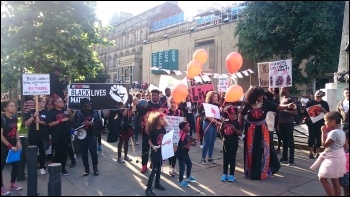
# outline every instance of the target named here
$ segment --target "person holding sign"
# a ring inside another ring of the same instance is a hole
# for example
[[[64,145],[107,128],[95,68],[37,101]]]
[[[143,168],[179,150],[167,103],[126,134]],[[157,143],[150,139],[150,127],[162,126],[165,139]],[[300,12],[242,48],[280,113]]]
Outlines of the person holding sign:
[[[216,141],[217,134],[217,130],[221,125],[221,121],[218,119],[210,117],[205,117],[203,123],[204,136],[205,140],[202,152],[202,157],[201,164],[206,165],[207,165],[206,156],[209,151],[208,163],[215,164],[215,161],[212,159],[215,141]],[[206,96],[205,103],[215,105],[219,107],[219,102],[220,100],[218,92],[214,91],[209,91]]]
[[[50,75],[50,95],[52,96],[56,95],[63,99],[65,98],[64,95],[63,91],[67,88],[67,86],[69,83],[69,77],[67,76],[65,76],[63,83],[59,80],[59,76],[60,77],[62,73],[61,68],[57,67],[54,67],[52,72]]]
[[[239,117],[239,121],[242,126],[244,117],[246,114],[247,116],[245,127],[245,139],[244,152],[245,156],[244,161],[244,169],[245,177],[254,180],[263,180],[276,173],[280,169],[280,164],[273,145],[270,142],[270,136],[266,121],[266,114],[270,111],[274,112],[278,110],[295,109],[296,107],[294,103],[290,103],[287,105],[278,105],[268,100],[264,97],[265,93],[264,89],[257,86],[253,86],[246,92],[245,99]]]
[[[38,147],[39,151],[38,162],[40,166],[40,174],[42,175],[46,174],[44,167],[45,161],[46,151],[44,146],[44,142],[49,140],[49,131],[48,127],[46,123],[46,120],[48,116],[48,112],[45,108],[46,102],[43,97],[39,97],[37,101],[39,105],[39,111],[33,110],[29,111],[27,117],[26,116],[25,126],[29,127],[28,132],[28,140],[30,145],[35,145]],[[36,130],[36,123],[39,123],[39,130]]]
[[[63,99],[57,96],[53,96],[55,97],[52,97],[52,103],[54,107],[50,110],[48,114],[48,118],[46,119],[47,123],[51,130],[51,134],[52,138],[53,146],[55,150],[55,155],[54,155],[56,164],[57,163],[61,163],[62,169],[62,174],[66,176],[70,175],[69,174],[66,169],[65,166],[66,166],[68,149],[71,140],[70,133],[70,128],[68,113],[66,108],[65,110]]]
[[[167,102],[169,103],[170,107],[167,111],[166,115],[171,116],[176,116],[183,117],[183,113],[178,109],[178,105],[175,102],[172,96],[170,96]],[[173,177],[175,174],[175,167],[177,159],[176,155],[172,156],[174,157],[168,158],[169,164],[169,174]]]
[[[310,150],[309,157],[310,159],[314,159],[313,151],[315,146],[316,150],[316,158],[318,158],[321,144],[321,128],[324,124],[324,120],[323,117],[319,117],[317,121],[313,122],[312,119],[313,118],[324,115],[325,113],[329,112],[329,106],[327,102],[322,99],[325,95],[325,92],[318,90],[314,95],[314,100],[310,100],[306,105],[306,107],[308,118],[307,124],[309,133],[308,143],[309,149]]]
[[[8,195],[11,193],[4,187],[3,180],[3,170],[5,166],[7,157],[9,153],[9,150],[16,151],[21,150],[22,146],[19,138],[19,134],[17,128],[17,124],[18,118],[14,115],[16,112],[16,107],[14,101],[2,101],[1,104],[1,111],[6,113],[1,115],[1,195]],[[22,189],[21,187],[17,186],[16,182],[18,169],[18,161],[16,162],[12,162],[11,178],[10,189],[18,191]]]
[[[151,112],[148,117],[147,119],[146,128],[146,132],[148,135],[148,142],[150,147],[152,148],[151,153],[151,161],[153,164],[152,170],[149,176],[147,187],[145,194],[148,196],[153,196],[157,195],[153,192],[152,187],[154,176],[155,178],[155,189],[157,189],[163,191],[166,189],[160,184],[161,167],[162,161],[161,149],[163,136],[166,134],[165,125],[166,127],[166,122],[163,114],[159,112]]]

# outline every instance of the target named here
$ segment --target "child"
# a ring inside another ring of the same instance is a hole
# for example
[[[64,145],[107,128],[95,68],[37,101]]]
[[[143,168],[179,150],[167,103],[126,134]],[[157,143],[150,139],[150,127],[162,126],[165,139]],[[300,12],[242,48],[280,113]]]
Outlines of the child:
[[[346,130],[345,132],[347,145],[346,150],[346,160],[347,158],[346,167],[346,172],[343,177],[339,178],[339,182],[342,187],[343,187],[344,195],[345,196],[349,196],[349,146],[348,148],[349,144],[349,130]]]
[[[190,136],[188,135],[190,131],[190,127],[189,123],[185,121],[186,122],[182,122],[179,124],[180,132],[180,139],[178,144],[178,148],[176,154],[178,158],[179,162],[179,186],[185,187],[189,186],[187,182],[195,182],[196,179],[194,177],[190,176],[191,174],[192,163],[188,153],[190,148],[190,146],[196,146],[196,139],[190,139]],[[186,169],[187,176],[185,177],[187,177],[185,181],[183,181],[183,177],[185,170],[185,164],[187,167],[187,171]]]
[[[221,178],[221,181],[226,182],[224,181],[233,182],[235,181],[234,173],[235,171],[236,161],[236,155],[238,147],[238,136],[241,136],[242,134],[241,130],[240,125],[238,122],[237,116],[238,110],[231,105],[224,107],[223,113],[224,111],[223,116],[225,119],[221,127],[220,132],[223,139],[223,156],[224,160],[223,167],[223,174]],[[230,173],[228,176],[228,167],[230,164]]]
[[[346,171],[346,162],[345,153],[343,147],[345,143],[345,134],[343,130],[339,129],[342,117],[340,113],[335,111],[333,111],[326,114],[324,118],[325,122],[325,126],[321,126],[322,138],[322,144],[325,150],[316,161],[310,168],[315,169],[320,166],[318,175],[319,179],[323,186],[328,196],[340,196],[341,192],[341,189],[339,181],[339,177],[343,177]],[[328,179],[331,179],[332,185],[328,182]],[[332,129],[329,133],[327,128]]]
[[[152,189],[152,185],[154,177],[155,176],[156,176],[155,181],[155,189],[157,189],[163,191],[166,189],[160,184],[161,165],[162,161],[161,152],[162,139],[164,135],[166,132],[165,128],[166,124],[164,117],[164,114],[156,111],[150,113],[147,119],[146,129],[146,133],[147,133],[149,138],[148,141],[149,144],[152,149],[151,152],[151,161],[153,164],[152,170],[150,175],[145,193],[148,196],[156,196]]]

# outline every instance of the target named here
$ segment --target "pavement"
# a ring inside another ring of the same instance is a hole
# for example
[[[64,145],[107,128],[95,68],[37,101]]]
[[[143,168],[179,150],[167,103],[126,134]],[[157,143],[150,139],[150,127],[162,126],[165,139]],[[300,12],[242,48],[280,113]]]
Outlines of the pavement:
[[[236,165],[235,182],[231,183],[220,181],[223,160],[220,151],[223,148],[218,137],[215,144],[213,159],[216,161],[216,164],[209,164],[205,166],[199,164],[201,157],[201,150],[198,145],[191,148],[190,154],[193,164],[191,175],[197,179],[197,183],[190,183],[190,187],[178,187],[178,173],[174,177],[168,176],[168,163],[166,160],[161,177],[161,184],[166,187],[166,191],[154,190],[157,195],[166,196],[234,196],[316,196],[324,196],[326,194],[321,184],[318,180],[317,173],[308,169],[315,161],[308,158],[308,152],[300,149],[295,150],[295,166],[291,166],[283,165],[278,173],[267,179],[262,181],[245,179],[243,173],[243,142],[240,140],[240,146],[237,153]],[[100,175],[97,177],[91,174],[85,178],[83,175],[84,170],[81,158],[78,154],[77,167],[71,168],[67,167],[70,176],[61,176],[62,184],[62,196],[144,196],[150,169],[144,174],[140,173],[141,164],[136,162],[137,159],[142,160],[139,156],[141,151],[141,145],[135,145],[135,152],[129,147],[129,155],[134,161],[122,164],[117,162],[117,143],[110,144],[106,142],[107,135],[104,133],[102,143],[103,147],[102,151],[98,153],[99,157],[99,165]],[[48,175],[40,175],[38,170],[38,192],[40,196],[48,196]],[[13,196],[27,196],[27,180],[17,183],[24,188],[22,191],[11,191]],[[9,187],[10,174],[11,166],[6,166],[3,172],[5,186]],[[66,164],[70,164],[69,160]],[[178,169],[178,163],[176,167]]]

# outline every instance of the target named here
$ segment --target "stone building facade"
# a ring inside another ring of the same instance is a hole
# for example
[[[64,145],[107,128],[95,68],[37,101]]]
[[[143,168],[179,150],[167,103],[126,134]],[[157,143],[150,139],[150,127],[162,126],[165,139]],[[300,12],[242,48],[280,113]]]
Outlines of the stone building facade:
[[[169,1],[153,8],[131,18],[127,13],[122,13],[123,17],[111,22],[112,28],[108,33],[104,32],[103,36],[114,42],[114,45],[106,47],[100,46],[96,46],[95,49],[98,53],[101,61],[104,65],[106,72],[109,76],[108,82],[111,83],[121,81],[128,83],[134,82],[139,83],[142,81],[142,72],[143,62],[142,58],[143,54],[143,43],[147,38],[150,33],[151,24],[155,21],[175,15],[182,12],[181,8],[178,6],[176,0],[175,2]]]

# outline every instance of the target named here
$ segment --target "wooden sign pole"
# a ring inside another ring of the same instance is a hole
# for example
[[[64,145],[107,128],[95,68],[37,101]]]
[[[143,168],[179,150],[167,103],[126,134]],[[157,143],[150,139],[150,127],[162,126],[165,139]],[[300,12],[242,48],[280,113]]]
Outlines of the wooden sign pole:
[[[39,112],[39,106],[38,99],[38,95],[35,95],[35,102],[36,108],[36,112]],[[39,123],[36,123],[36,130],[39,131]],[[35,117],[38,118],[40,118],[40,116]]]

